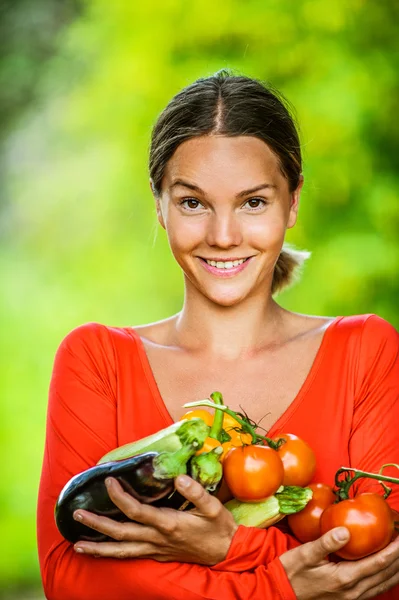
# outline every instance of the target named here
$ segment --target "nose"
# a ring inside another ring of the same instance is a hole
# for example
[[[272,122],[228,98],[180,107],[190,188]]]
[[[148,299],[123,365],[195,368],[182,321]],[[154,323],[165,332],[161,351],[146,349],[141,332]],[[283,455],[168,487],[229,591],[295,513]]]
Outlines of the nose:
[[[234,213],[230,212],[223,214],[218,214],[215,212],[211,217],[208,225],[207,236],[207,243],[211,246],[227,249],[231,247],[240,245],[242,241],[242,235],[241,226],[238,218]]]

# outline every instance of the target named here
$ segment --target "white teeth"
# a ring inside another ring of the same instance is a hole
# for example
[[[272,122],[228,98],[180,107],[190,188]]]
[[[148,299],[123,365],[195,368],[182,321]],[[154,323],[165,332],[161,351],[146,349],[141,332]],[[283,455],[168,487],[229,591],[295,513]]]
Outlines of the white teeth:
[[[207,263],[212,266],[221,269],[232,269],[230,268],[236,267],[243,263],[246,259],[239,259],[241,260],[229,261],[225,261],[227,262],[220,261],[206,260]]]

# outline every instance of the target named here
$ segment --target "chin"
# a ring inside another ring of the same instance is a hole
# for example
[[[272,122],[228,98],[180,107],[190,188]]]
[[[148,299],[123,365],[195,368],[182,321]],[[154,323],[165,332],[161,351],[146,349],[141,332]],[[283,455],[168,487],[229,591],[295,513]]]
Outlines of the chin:
[[[245,299],[243,296],[237,296],[237,294],[217,294],[213,295],[205,294],[210,301],[217,305],[225,307],[232,307],[238,304]]]

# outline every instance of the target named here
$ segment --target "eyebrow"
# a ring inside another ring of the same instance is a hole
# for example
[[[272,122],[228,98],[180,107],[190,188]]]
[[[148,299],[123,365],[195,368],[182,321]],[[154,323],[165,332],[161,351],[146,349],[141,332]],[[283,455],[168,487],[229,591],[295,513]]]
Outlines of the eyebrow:
[[[268,183],[264,183],[247,190],[242,191],[236,195],[238,197],[242,197],[260,190],[263,189],[274,189],[278,186]],[[202,194],[205,195],[205,192],[200,188],[194,184],[188,183],[181,179],[178,179],[171,184],[170,189],[174,188],[176,186],[182,186]]]

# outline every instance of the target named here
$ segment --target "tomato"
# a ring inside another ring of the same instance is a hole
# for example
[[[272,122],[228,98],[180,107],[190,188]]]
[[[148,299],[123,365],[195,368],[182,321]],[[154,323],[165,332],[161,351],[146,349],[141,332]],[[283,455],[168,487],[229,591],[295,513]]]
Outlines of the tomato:
[[[326,508],[321,517],[321,533],[323,534],[335,527],[342,526],[346,527],[350,533],[350,540],[344,547],[336,552],[339,557],[349,560],[355,560],[365,557],[382,549],[390,542],[394,532],[394,516],[388,504],[383,497],[375,493],[362,493],[354,498],[341,501]]]
[[[307,486],[313,491],[313,496],[304,509],[297,513],[288,516],[288,523],[293,533],[297,539],[303,543],[315,540],[321,536],[320,525],[321,515],[326,508],[335,502],[336,498],[331,487],[322,483],[315,483]]]
[[[283,438],[286,441],[277,449],[284,466],[284,475],[283,486],[296,486],[305,487],[311,482],[316,468],[316,460],[314,452],[306,442],[293,434],[280,434],[273,439],[273,442]]]
[[[196,418],[201,418],[208,426],[212,426],[213,422],[213,414],[212,414],[208,411],[204,409],[197,409],[186,412],[179,420],[181,420],[185,419],[190,420]]]
[[[203,445],[195,454],[198,455],[203,454],[201,453],[209,452],[214,448],[218,446],[221,446],[221,443],[217,440],[213,438],[209,437],[207,437]]]
[[[281,485],[283,480],[284,474],[283,464],[277,452],[268,446],[249,445],[232,448],[224,459],[223,468],[224,477],[228,486],[232,493],[238,500],[248,502],[258,502],[274,494]]]

